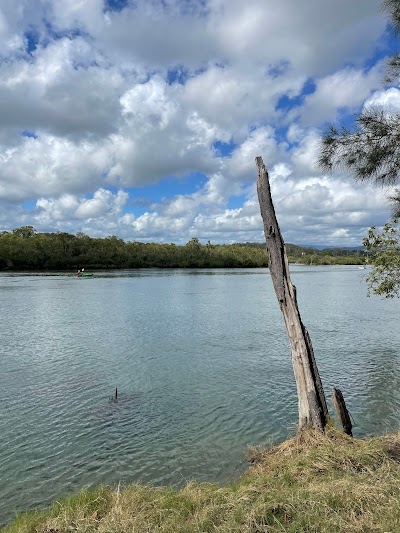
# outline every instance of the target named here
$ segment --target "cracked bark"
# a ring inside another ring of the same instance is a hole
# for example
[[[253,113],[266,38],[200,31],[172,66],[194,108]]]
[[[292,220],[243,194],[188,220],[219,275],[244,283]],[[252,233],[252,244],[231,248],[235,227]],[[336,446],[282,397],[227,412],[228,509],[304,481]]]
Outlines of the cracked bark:
[[[257,190],[269,257],[269,268],[274,288],[284,319],[291,347],[293,368],[297,387],[299,418],[299,430],[310,424],[321,431],[325,428],[328,411],[324,392],[315,359],[310,337],[307,330],[302,322],[297,303],[296,290],[290,278],[288,261],[282,237],[276,216],[270,189],[268,172],[261,157],[256,157],[256,164],[258,169]]]

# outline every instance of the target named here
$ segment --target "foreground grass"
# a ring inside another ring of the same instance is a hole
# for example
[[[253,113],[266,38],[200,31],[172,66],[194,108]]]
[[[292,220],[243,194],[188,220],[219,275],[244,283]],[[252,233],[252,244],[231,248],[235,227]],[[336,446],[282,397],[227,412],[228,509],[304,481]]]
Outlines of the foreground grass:
[[[230,533],[295,532],[400,532],[400,433],[383,437],[367,439],[352,439],[331,428],[323,436],[312,431],[307,431],[280,445],[264,451],[252,450],[249,458],[253,464],[246,474],[236,483],[222,487],[216,485],[191,482],[181,490],[134,485],[119,490],[103,487],[93,491],[85,491],[57,503],[47,511],[22,515],[4,529],[2,533],[62,533],[79,532],[83,533],[210,532]]]

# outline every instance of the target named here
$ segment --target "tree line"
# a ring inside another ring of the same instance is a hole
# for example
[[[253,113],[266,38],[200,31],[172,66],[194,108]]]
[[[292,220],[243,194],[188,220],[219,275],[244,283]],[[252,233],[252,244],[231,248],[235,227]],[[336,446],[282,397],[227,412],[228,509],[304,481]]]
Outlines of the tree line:
[[[65,232],[49,233],[39,233],[31,225],[0,233],[0,270],[75,270],[83,268],[88,269],[153,268],[254,268],[268,267],[268,256],[264,243],[242,243],[219,245],[209,243],[202,245],[198,238],[193,238],[184,245],[157,243],[127,242],[115,236],[103,238],[94,238],[82,233],[70,234]],[[364,261],[362,252],[336,249],[320,250],[288,244],[287,251],[290,261],[306,264],[360,264]]]

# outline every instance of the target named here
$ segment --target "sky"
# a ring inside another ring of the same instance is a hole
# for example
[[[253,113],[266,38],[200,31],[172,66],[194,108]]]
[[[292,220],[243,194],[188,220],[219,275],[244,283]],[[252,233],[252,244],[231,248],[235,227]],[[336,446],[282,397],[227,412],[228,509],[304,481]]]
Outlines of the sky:
[[[264,238],[256,191],[255,156],[262,156],[270,175],[272,194],[284,241],[301,245],[359,246],[369,227],[385,223],[390,216],[386,191],[355,182],[343,171],[325,175],[316,165],[319,140],[328,122],[351,122],[364,106],[374,105],[400,111],[400,92],[396,85],[382,88],[384,58],[397,47],[379,0],[55,0],[0,0],[0,231],[31,224],[38,232],[83,232],[94,237],[115,235],[126,240],[184,243],[196,236],[202,243],[261,242]]]

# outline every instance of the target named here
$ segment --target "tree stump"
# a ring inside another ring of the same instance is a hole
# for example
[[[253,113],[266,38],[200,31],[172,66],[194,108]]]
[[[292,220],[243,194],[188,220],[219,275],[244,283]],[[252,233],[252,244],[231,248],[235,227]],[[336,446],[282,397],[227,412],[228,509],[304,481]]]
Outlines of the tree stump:
[[[344,431],[347,435],[352,436],[352,425],[349,412],[348,412],[344,398],[342,392],[338,389],[334,387],[333,389],[332,400],[335,410],[340,421],[343,427]]]

